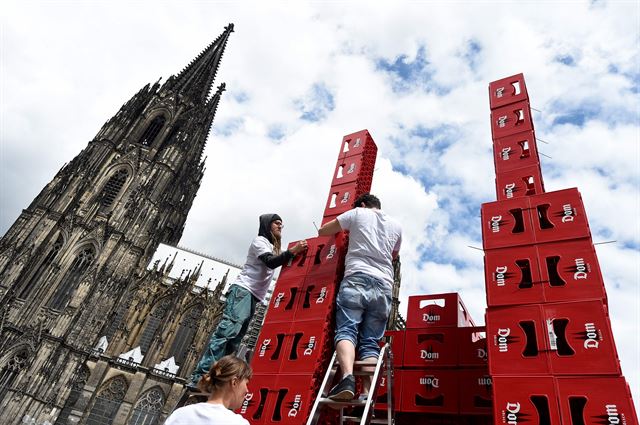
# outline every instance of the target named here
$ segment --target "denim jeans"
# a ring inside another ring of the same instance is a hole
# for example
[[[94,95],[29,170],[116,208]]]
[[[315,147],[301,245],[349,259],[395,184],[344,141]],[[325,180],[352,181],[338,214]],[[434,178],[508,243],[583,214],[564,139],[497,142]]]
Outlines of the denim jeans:
[[[257,300],[248,290],[238,285],[231,285],[227,294],[226,303],[222,318],[210,339],[208,344],[200,360],[190,378],[192,383],[197,383],[203,374],[208,373],[212,364],[224,356],[236,352],[242,339],[246,333],[250,320],[254,313]]]
[[[377,278],[361,273],[356,273],[346,277],[342,280],[337,298],[336,322],[337,328],[335,339],[336,344],[342,340],[350,340],[357,348],[359,359],[377,358],[380,350],[378,343],[383,337],[391,307],[392,291],[390,286]]]

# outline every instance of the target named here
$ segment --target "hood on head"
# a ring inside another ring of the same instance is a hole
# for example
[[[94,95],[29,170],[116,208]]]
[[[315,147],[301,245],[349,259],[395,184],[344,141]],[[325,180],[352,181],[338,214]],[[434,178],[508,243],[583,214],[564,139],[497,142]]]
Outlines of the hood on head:
[[[270,227],[272,222],[278,220],[282,220],[278,214],[272,213],[264,214],[260,215],[259,220],[259,230],[258,235],[267,238],[272,245],[275,242],[271,233]]]

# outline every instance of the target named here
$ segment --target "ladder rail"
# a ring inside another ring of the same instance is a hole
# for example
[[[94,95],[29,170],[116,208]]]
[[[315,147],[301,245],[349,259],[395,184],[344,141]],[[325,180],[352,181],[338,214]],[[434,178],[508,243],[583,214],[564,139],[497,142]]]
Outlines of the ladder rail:
[[[378,387],[378,381],[381,374],[381,367],[385,358],[387,357],[388,353],[389,345],[385,344],[382,348],[378,357],[376,364],[375,370],[372,378],[363,413],[360,425],[366,425],[371,414],[372,403],[374,394],[375,394]]]
[[[320,415],[320,411],[319,407],[321,399],[324,397],[326,390],[327,385],[331,383],[336,372],[335,363],[337,358],[337,354],[338,353],[334,352],[327,370],[319,390],[318,396],[316,398],[308,419],[305,425],[312,425],[316,424],[318,420]]]
[[[374,371],[363,371],[357,375],[366,375],[371,377],[371,383],[366,400],[360,400],[356,399],[349,401],[334,401],[327,398],[329,390],[328,386],[332,383],[337,371],[337,353],[334,352],[307,421],[305,425],[317,425],[321,414],[321,410],[323,406],[330,406],[339,410],[339,420],[341,425],[347,422],[356,422],[360,425],[367,425],[372,422],[377,423],[385,423],[385,419],[373,419],[372,417],[376,394],[382,378],[386,378],[387,382],[387,405],[386,424],[390,425],[394,425],[393,412],[393,399],[392,395],[393,387],[392,352],[388,343],[382,347],[376,363],[372,363],[357,361],[353,364],[355,368],[370,368],[375,366]],[[344,407],[354,407],[359,406],[363,407],[362,417],[345,416],[344,412]],[[382,370],[386,367],[386,371]]]

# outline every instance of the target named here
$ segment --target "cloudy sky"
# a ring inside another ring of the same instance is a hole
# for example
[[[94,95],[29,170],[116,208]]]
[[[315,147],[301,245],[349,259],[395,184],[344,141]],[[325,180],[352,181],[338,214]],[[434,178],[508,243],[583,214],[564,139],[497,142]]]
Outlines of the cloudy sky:
[[[155,2],[3,1],[1,14],[0,235],[4,232],[54,174],[92,139],[104,122],[143,85],[178,72],[232,21],[235,25],[216,81],[228,83],[207,145],[207,172],[189,217],[181,245],[235,263],[243,262],[260,213],[276,211],[284,217],[287,241],[314,236],[314,223],[320,222],[342,136],[367,127],[380,149],[372,191],[381,197],[384,209],[402,222],[405,234],[402,252],[402,313],[409,294],[459,291],[478,322],[482,322],[485,305],[482,252],[467,246],[481,247],[479,204],[495,199],[487,83],[522,71],[525,75],[538,137],[549,143],[539,143],[546,190],[579,187],[588,213],[594,242],[618,241],[596,246],[608,293],[612,324],[624,370],[639,400],[640,247],[639,32],[639,3],[606,1],[524,2],[394,2],[387,5],[373,3],[303,2]]]

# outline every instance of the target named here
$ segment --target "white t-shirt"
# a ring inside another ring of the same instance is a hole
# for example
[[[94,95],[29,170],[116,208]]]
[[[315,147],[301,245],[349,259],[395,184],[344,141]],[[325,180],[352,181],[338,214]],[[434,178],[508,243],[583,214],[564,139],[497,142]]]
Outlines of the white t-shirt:
[[[262,236],[257,236],[253,241],[249,248],[246,261],[240,273],[233,283],[243,287],[250,291],[256,297],[261,301],[265,298],[268,289],[273,277],[275,270],[266,266],[258,257],[266,253],[273,253],[273,246],[268,239]]]
[[[202,402],[182,407],[174,411],[166,420],[165,425],[250,425],[249,421],[220,404],[215,404]]]
[[[337,219],[343,230],[349,230],[349,243],[345,267],[345,276],[360,272],[380,279],[392,286],[393,280],[392,252],[399,251],[401,244],[401,236],[402,232],[400,224],[381,210],[358,207],[339,215]]]

